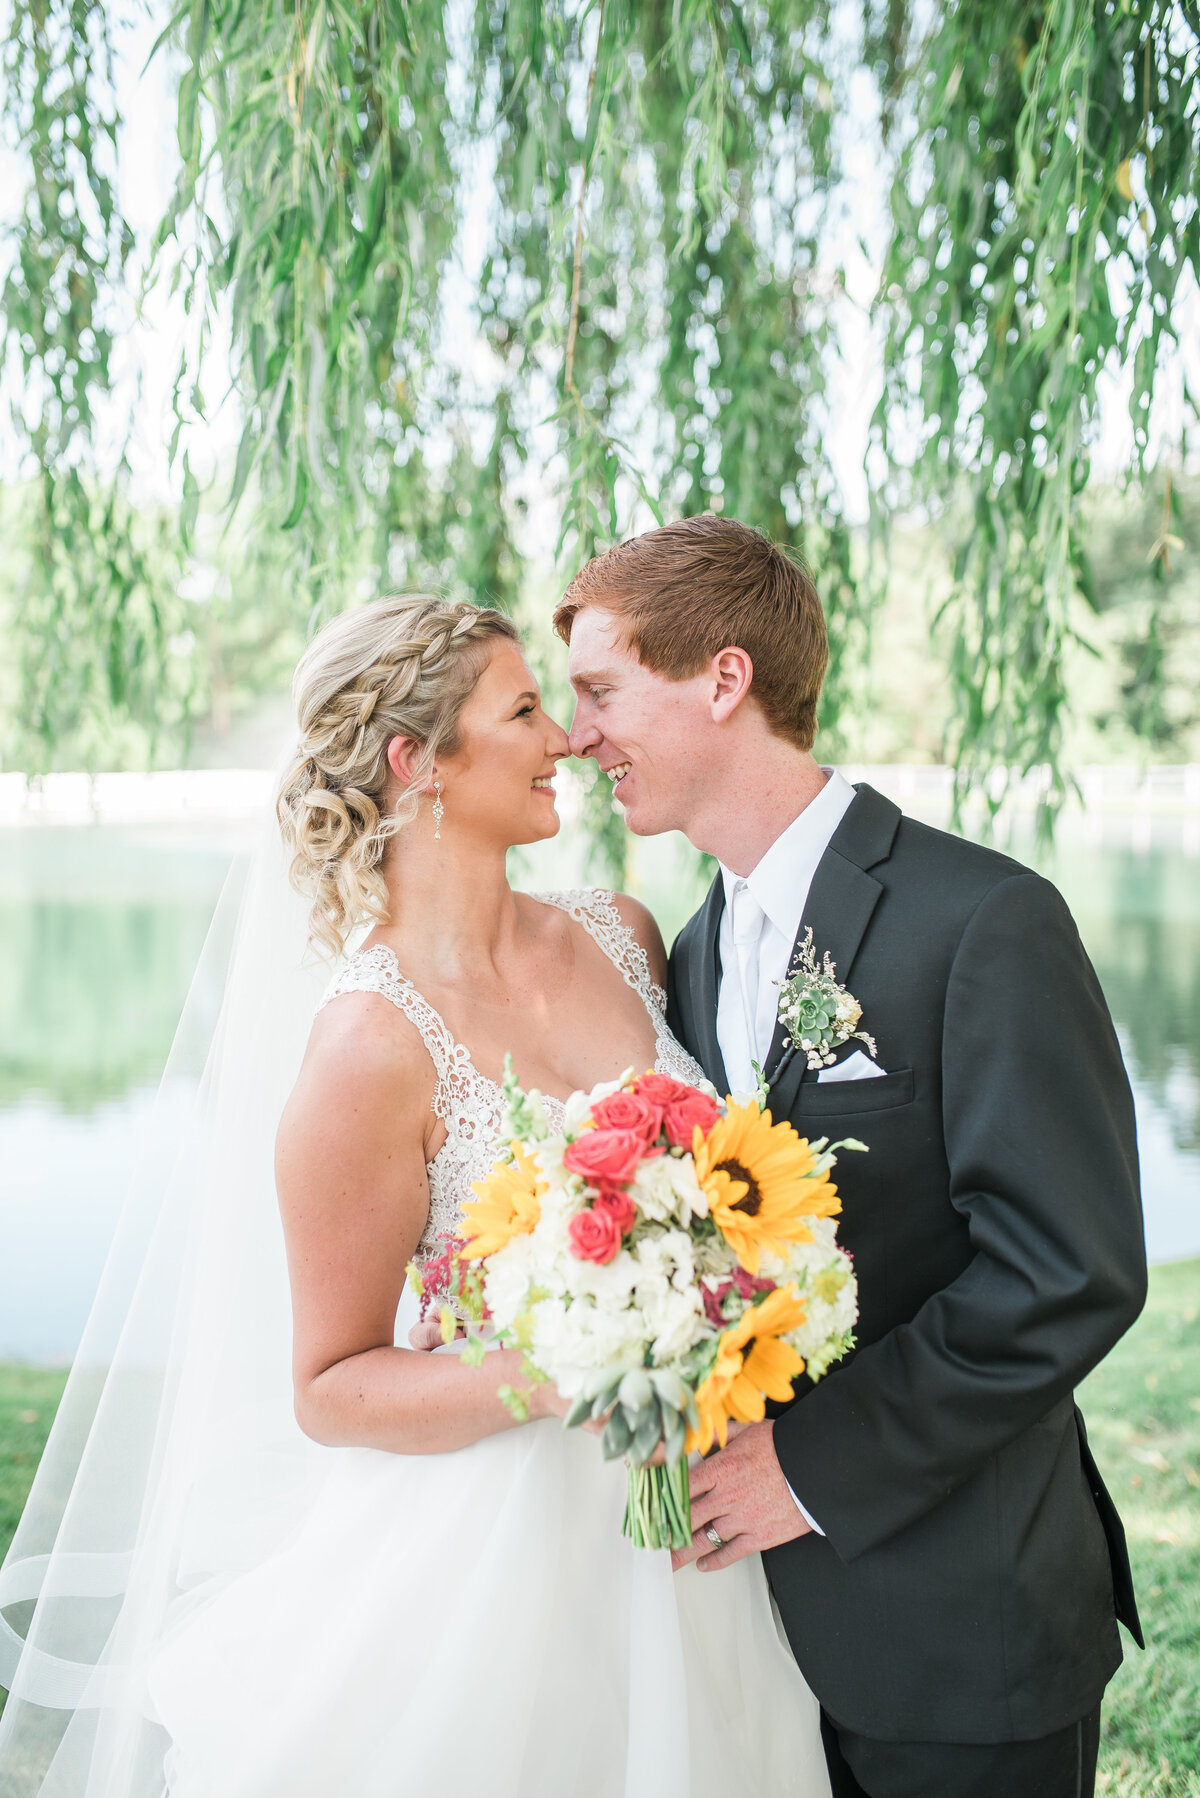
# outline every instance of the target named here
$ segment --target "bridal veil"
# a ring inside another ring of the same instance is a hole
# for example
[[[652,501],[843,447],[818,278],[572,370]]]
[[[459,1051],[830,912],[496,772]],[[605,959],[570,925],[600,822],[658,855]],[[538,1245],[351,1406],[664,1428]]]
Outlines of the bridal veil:
[[[139,1670],[150,1645],[185,1611],[264,1558],[301,1516],[327,1473],[328,1455],[305,1438],[294,1421],[290,1367],[291,1318],[285,1252],[273,1180],[273,1139],[329,969],[306,946],[307,905],[288,885],[274,818],[264,821],[257,850],[230,873],[201,956],[90,1316],[24,1513],[0,1575],[0,1683],[10,1694],[0,1721],[0,1792],[14,1798],[161,1798],[166,1734],[156,1720]]]

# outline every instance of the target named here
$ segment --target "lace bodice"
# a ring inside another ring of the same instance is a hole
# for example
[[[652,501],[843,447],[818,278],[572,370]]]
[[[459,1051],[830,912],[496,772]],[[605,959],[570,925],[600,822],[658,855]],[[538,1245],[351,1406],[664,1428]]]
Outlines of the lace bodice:
[[[334,976],[317,1009],[344,993],[361,991],[377,993],[396,1005],[419,1031],[438,1076],[431,1108],[446,1126],[447,1137],[428,1167],[429,1211],[416,1256],[419,1263],[441,1252],[441,1238],[456,1231],[460,1204],[471,1197],[472,1182],[483,1179],[494,1163],[505,1105],[500,1086],[476,1069],[465,1046],[455,1040],[442,1018],[401,971],[391,948],[379,944],[348,958]],[[702,1070],[668,1030],[664,1014],[665,993],[652,982],[647,954],[620,916],[611,893],[590,888],[530,894],[531,898],[563,910],[586,930],[645,1004],[656,1032],[656,1070],[692,1084],[704,1078]],[[563,1102],[546,1094],[546,1110],[556,1123],[562,1116]]]

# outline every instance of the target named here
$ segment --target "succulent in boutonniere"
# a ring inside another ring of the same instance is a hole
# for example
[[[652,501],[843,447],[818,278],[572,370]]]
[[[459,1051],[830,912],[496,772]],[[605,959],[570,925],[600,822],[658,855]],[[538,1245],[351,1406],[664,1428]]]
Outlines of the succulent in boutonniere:
[[[877,1057],[874,1037],[856,1028],[862,1017],[862,1005],[836,980],[836,967],[828,951],[818,965],[811,926],[796,950],[791,969],[780,985],[779,1015],[797,1051],[805,1055],[808,1069],[815,1070],[834,1065],[837,1050],[851,1039],[865,1044],[872,1058]]]

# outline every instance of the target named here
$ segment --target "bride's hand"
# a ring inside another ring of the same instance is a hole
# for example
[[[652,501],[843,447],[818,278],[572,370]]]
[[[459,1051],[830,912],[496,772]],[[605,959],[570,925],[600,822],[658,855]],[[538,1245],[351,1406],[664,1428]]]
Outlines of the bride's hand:
[[[444,1339],[440,1322],[438,1318],[428,1318],[416,1324],[410,1329],[408,1339],[411,1349],[419,1351],[430,1351],[442,1345]]]
[[[553,1381],[545,1380],[534,1385],[528,1396],[531,1421],[551,1417],[565,1418],[571,1407],[570,1401],[563,1398]]]

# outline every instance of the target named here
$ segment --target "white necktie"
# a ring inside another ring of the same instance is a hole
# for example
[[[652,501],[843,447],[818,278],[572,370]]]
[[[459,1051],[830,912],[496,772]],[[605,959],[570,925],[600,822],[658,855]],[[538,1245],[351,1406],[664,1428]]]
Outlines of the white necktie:
[[[734,885],[731,897],[731,924],[738,965],[738,974],[746,1036],[748,1062],[761,1061],[757,1024],[760,946],[764,913],[746,883],[740,879]]]

